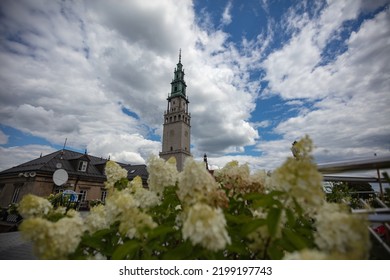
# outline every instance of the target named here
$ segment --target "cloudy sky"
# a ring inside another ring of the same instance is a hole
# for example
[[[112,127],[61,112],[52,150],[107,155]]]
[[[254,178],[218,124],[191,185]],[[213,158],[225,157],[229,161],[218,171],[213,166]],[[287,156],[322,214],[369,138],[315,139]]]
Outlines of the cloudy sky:
[[[207,152],[210,164],[221,167],[233,158],[254,168],[274,169],[290,154],[291,142],[309,134],[316,144],[315,157],[318,163],[363,157],[386,156],[390,154],[390,22],[389,1],[333,1],[223,0],[87,1],[27,1],[1,0],[0,6],[0,171],[62,148],[67,138],[67,148],[113,159],[134,164],[144,163],[150,155],[161,151],[162,122],[174,69],[181,49],[192,118],[192,154],[199,159]]]

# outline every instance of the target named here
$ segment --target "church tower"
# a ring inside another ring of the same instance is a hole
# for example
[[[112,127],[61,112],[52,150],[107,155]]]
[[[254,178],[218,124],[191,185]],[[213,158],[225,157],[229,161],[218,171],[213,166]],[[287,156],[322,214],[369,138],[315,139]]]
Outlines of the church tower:
[[[184,73],[183,66],[181,62],[181,51],[180,49],[179,57],[179,61],[174,71],[174,76],[171,85],[171,93],[168,95],[167,102],[168,100],[167,109],[164,113],[163,135],[162,144],[162,151],[159,156],[167,161],[172,156],[176,158],[177,166],[178,171],[182,171],[185,159],[187,157],[191,156],[190,149],[190,119],[191,117],[188,108],[189,101],[186,92],[186,84],[184,80]]]

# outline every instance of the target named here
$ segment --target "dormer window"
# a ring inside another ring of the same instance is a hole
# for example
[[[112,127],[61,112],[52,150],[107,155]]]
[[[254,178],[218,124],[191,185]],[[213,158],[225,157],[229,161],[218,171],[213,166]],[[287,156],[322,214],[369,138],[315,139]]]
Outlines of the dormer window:
[[[78,171],[85,172],[86,172],[88,163],[87,161],[79,161],[78,167]]]

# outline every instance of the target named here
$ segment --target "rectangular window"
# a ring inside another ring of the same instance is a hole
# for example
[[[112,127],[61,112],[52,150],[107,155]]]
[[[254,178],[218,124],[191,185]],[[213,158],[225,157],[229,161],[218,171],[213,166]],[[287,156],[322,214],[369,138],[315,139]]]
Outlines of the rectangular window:
[[[101,201],[104,202],[105,202],[106,197],[107,195],[107,191],[106,190],[102,190],[101,193]]]
[[[78,167],[78,171],[85,172],[87,169],[88,162],[86,161],[80,161]]]
[[[87,190],[80,190],[80,197],[81,195],[80,200],[81,202],[85,202],[87,197]]]
[[[16,186],[13,193],[11,203],[17,203],[18,201],[20,191],[21,187],[20,186]]]

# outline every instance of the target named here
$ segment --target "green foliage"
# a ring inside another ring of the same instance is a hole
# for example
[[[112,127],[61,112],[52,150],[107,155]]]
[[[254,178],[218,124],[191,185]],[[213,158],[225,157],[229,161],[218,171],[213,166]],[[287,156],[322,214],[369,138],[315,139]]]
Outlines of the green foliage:
[[[9,205],[7,210],[8,214],[19,214],[18,209],[18,204],[16,203],[13,203],[9,204]]]
[[[328,202],[335,203],[343,203],[343,199],[349,199],[351,198],[350,191],[347,184],[340,182],[336,182],[338,183],[334,183],[333,187],[331,192],[326,194],[326,198]]]

